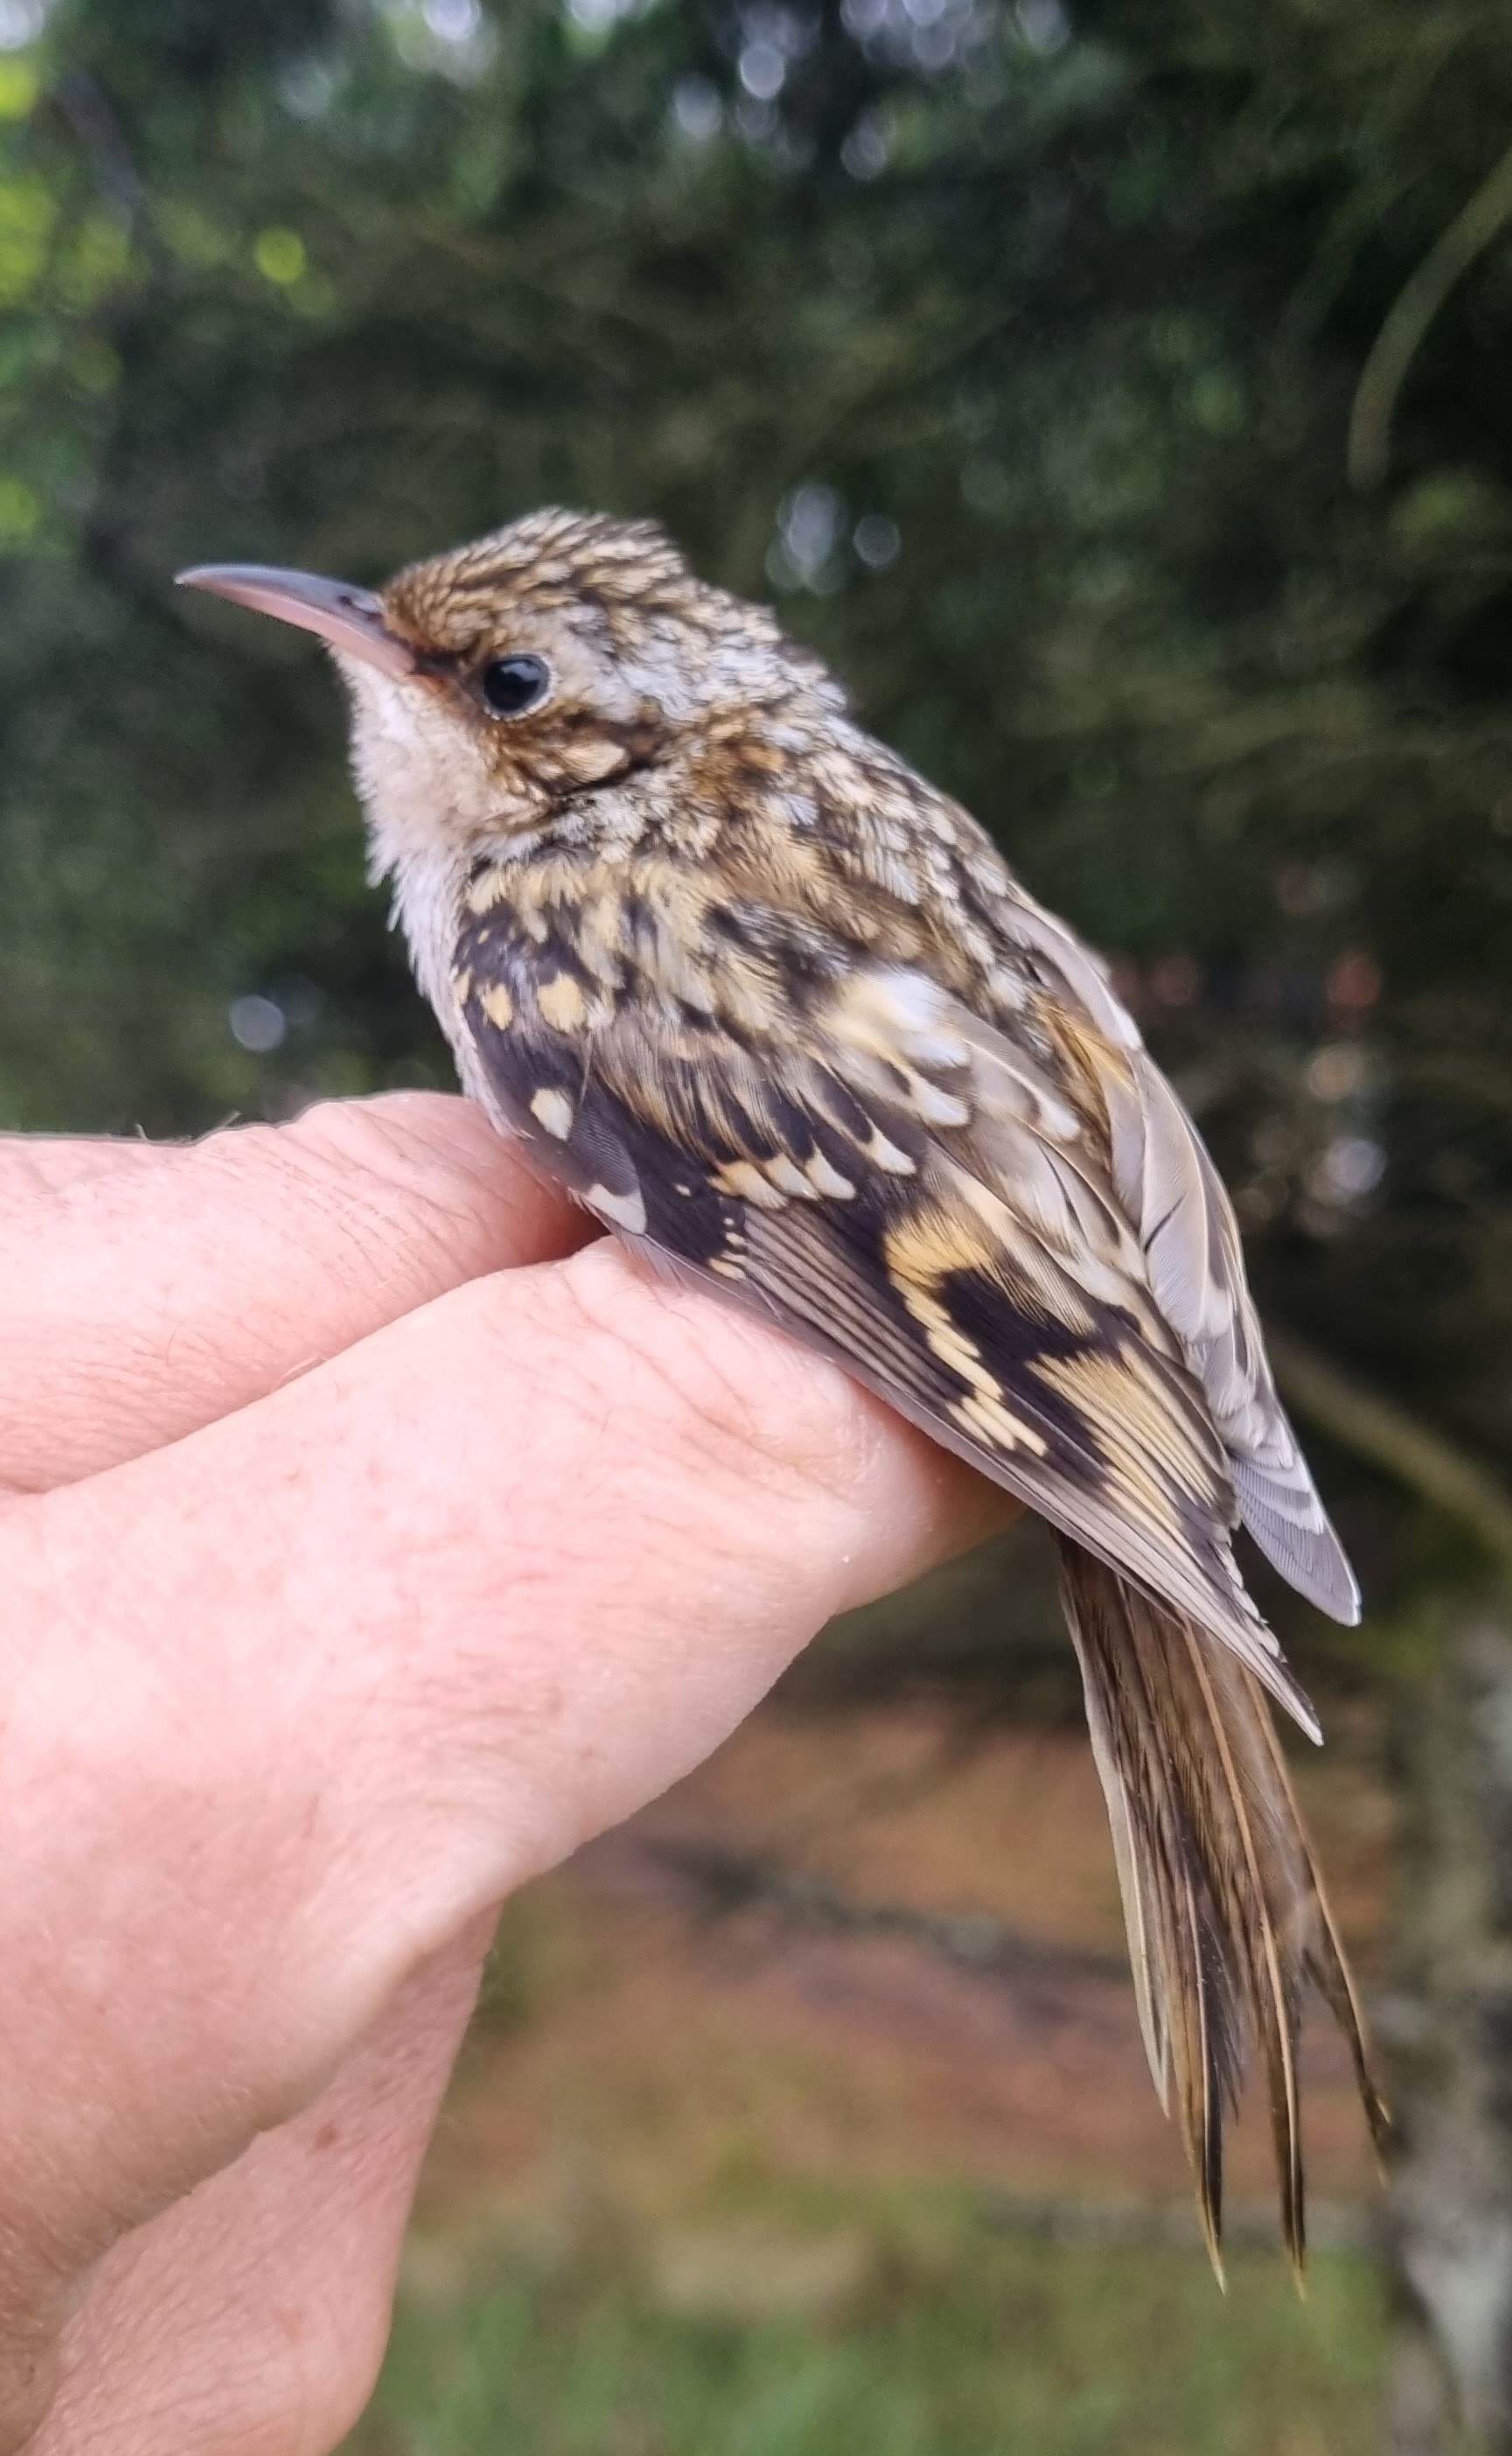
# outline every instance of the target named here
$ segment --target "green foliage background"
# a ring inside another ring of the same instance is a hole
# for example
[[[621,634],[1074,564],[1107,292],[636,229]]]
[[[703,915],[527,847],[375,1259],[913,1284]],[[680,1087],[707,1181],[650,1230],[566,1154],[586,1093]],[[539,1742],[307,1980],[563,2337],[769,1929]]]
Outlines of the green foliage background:
[[[1126,983],[1236,1185],[1267,1305],[1492,1459],[1512,1451],[1512,776],[1508,772],[1512,229],[1498,188],[1512,101],[1512,18],[1443,0],[5,0],[0,26],[0,1113],[10,1125],[183,1133],[328,1093],[445,1079],[444,1059],[364,876],[337,691],[309,643],[174,596],[174,568],[200,558],[292,562],[364,581],[548,499],[661,516],[712,577],[778,602],[849,678],[868,720],[978,809],[1037,891],[1124,961]],[[1337,1461],[1334,1482],[1378,1597],[1475,1567]],[[1370,353],[1395,301],[1468,208],[1467,243],[1392,400]],[[1389,441],[1383,483],[1350,483],[1348,423],[1363,373],[1365,423]],[[285,1036],[260,1056],[236,1043],[229,1009],[266,997]],[[850,542],[864,515],[894,522],[902,550],[874,570]]]

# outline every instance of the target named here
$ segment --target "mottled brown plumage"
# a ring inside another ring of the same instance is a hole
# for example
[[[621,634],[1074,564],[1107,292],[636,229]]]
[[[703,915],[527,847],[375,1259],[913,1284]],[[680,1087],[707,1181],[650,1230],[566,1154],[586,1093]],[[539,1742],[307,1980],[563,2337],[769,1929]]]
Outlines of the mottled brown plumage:
[[[1372,2127],[1383,2126],[1349,1979],[1294,1804],[1262,1689],[1317,1736],[1313,1714],[1244,1587],[1231,1547],[1238,1521],[1299,1590],[1342,1620],[1358,1617],[1357,1588],[1274,1391],[1228,1202],[1195,1131],[1089,951],[1022,890],[976,822],[854,725],[838,684],[763,610],[699,583],[660,531],[551,511],[400,574],[377,599],[296,575],[215,569],[190,578],[325,634],[352,690],[355,761],[378,874],[391,876],[419,978],[453,1045],[465,1087],[604,1223],[648,1253],[797,1331],[1049,1520],[1062,1541],[1066,1598],[1115,1842],[1145,2040],[1158,2089],[1181,2120],[1214,2259],[1219,2238],[1221,2122],[1255,2038],[1271,2086],[1286,2240],[1298,2260],[1304,2236],[1295,2045],[1304,1982],[1318,1982],[1350,2038]]]

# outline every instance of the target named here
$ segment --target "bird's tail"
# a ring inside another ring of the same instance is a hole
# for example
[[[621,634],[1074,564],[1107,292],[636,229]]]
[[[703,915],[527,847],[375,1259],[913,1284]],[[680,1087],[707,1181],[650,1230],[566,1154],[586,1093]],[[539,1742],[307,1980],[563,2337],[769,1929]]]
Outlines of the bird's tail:
[[[1350,2044],[1362,2102],[1379,2149],[1390,2120],[1376,2084],[1356,1995],[1297,1806],[1265,1696],[1251,1671],[1186,1616],[1152,1602],[1076,1544],[1061,1541],[1063,1595],[1082,1670],[1093,1749],[1109,1809],[1144,2039],[1160,2101],[1182,2126],[1208,2250],[1221,2280],[1222,2120],[1236,2103],[1250,2043],[1257,2043],[1268,2079],[1285,2245],[1297,2269],[1304,2257],[1304,2207],[1297,2058],[1300,2001],[1306,1980],[1319,1987]]]

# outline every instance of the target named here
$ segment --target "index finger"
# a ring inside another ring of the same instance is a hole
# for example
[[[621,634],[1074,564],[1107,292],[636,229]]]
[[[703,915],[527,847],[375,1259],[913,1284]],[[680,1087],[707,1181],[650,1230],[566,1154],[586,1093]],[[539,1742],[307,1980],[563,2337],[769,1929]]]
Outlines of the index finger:
[[[415,1093],[317,1106],[288,1126],[224,1129],[189,1147],[19,1138],[0,1147],[0,1487],[37,1492],[121,1463],[237,1410],[449,1289],[496,1269],[562,1256],[595,1231],[528,1171],[475,1108],[459,1097]]]

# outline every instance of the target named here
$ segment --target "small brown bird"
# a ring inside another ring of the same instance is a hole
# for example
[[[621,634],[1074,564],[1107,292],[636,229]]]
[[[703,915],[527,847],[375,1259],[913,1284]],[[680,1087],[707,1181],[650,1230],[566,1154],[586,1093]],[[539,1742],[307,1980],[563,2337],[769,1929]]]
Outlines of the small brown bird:
[[[1305,2236],[1296,2044],[1304,1982],[1317,1983],[1345,2032],[1377,2140],[1386,2128],[1351,1981],[1296,1806],[1264,1691],[1317,1738],[1318,1723],[1243,1585],[1231,1546],[1236,1523],[1302,1594],[1342,1622],[1359,1618],[1359,1591],[1274,1389],[1229,1202],[1195,1131],[1089,950],[1022,890],[979,825],[855,725],[839,684],[764,610],[701,582],[656,527],[549,510],[401,573],[377,596],[320,577],[248,566],[197,567],[182,581],[321,634],[346,679],[375,877],[390,877],[419,979],[453,1046],[465,1090],[608,1227],[807,1340],[1051,1523],[1061,1544],[1064,1594],[1113,1832],[1144,2039],[1157,2090],[1182,2124],[1210,2253],[1219,2256],[1222,2124],[1255,2037],[1269,2079],[1285,2241],[1299,2263]]]

